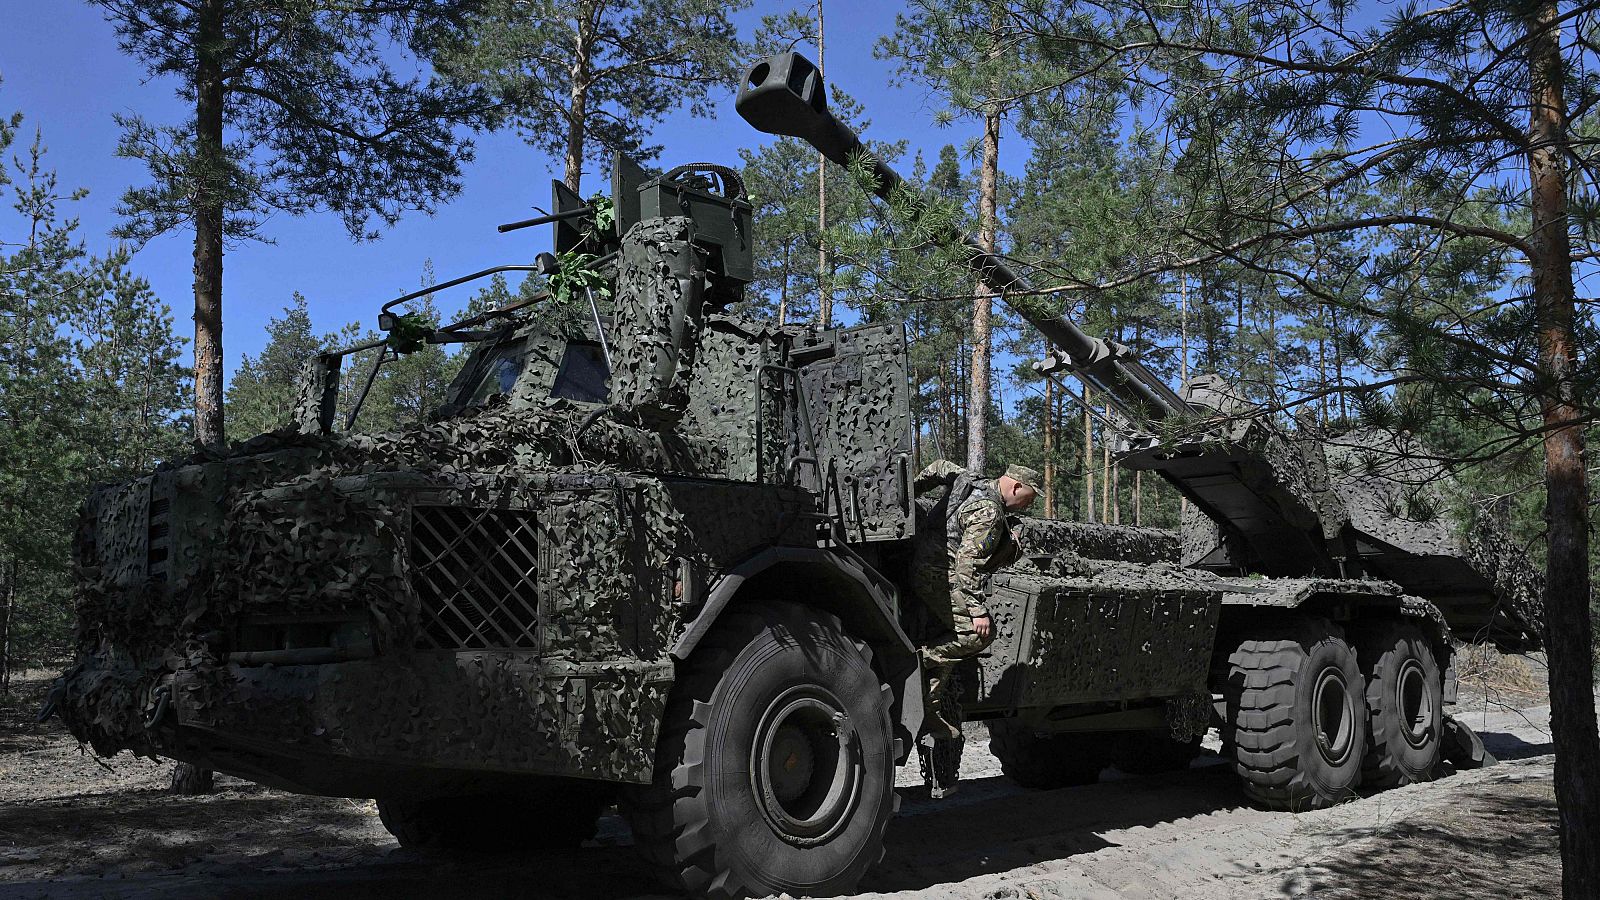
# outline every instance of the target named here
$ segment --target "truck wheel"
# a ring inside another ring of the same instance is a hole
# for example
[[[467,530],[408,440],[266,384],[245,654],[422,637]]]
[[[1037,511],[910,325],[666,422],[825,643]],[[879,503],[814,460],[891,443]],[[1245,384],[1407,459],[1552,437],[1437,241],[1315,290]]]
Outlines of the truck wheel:
[[[588,790],[557,790],[533,796],[471,796],[418,799],[394,798],[377,800],[381,822],[404,848],[430,850],[453,850],[495,853],[530,850],[575,848],[594,836],[605,800],[599,792]]]
[[[211,793],[214,788],[214,770],[199,767],[187,762],[178,762],[171,773],[170,793],[178,795],[203,795]]]
[[[1333,623],[1318,619],[1299,624],[1297,637],[1244,640],[1229,658],[1230,668],[1227,696],[1229,734],[1225,736],[1247,795],[1268,808],[1298,810],[1326,807],[1354,797],[1366,749],[1367,721],[1364,685],[1355,655]]]
[[[1149,775],[1186,769],[1201,752],[1201,737],[1196,737],[1187,741],[1175,741],[1167,731],[1136,731],[1102,735],[1115,750],[1109,762],[1119,770],[1132,775]]]
[[[792,604],[771,602],[730,609],[681,670],[668,706],[658,747],[655,783],[625,790],[624,805],[639,853],[674,887],[696,896],[733,898],[784,893],[794,896],[824,896],[850,892],[883,852],[883,833],[898,803],[893,775],[896,754],[890,720],[891,690],[873,670],[871,649],[847,636],[833,615]]]
[[[1107,736],[1103,734],[1040,734],[1014,719],[995,719],[987,722],[991,751],[1000,762],[1005,775],[1021,786],[1036,789],[1051,789],[1094,783],[1108,761],[1103,742]]]
[[[1370,712],[1370,724],[1364,768],[1364,783],[1371,787],[1386,788],[1433,779],[1442,750],[1442,688],[1439,668],[1428,642],[1414,625],[1392,621],[1384,623],[1360,642],[1360,656],[1366,680],[1366,697]]]

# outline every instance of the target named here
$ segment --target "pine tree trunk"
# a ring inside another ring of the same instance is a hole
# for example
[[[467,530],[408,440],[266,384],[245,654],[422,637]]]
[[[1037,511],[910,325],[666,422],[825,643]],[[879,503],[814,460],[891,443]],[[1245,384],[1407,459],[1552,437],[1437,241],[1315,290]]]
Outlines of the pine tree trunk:
[[[826,174],[827,170],[827,159],[820,152],[817,159],[818,170],[818,259],[819,321],[822,328],[829,328],[832,323],[831,266],[826,238],[826,231],[828,227]],[[825,85],[825,54],[823,1],[817,0],[818,76]]]
[[[1110,452],[1110,434],[1105,434],[1101,446],[1101,514],[1102,524],[1111,524],[1112,518],[1112,486]],[[1108,400],[1105,407],[1107,412],[1106,418],[1109,422],[1111,406]]]
[[[992,289],[981,278],[977,285],[972,321],[971,391],[969,399],[967,469],[976,473],[985,471],[987,464],[987,411],[990,394]],[[979,187],[979,230],[978,241],[982,250],[990,254],[997,253],[997,205],[1000,116],[996,109],[985,114]]]
[[[1090,391],[1086,380],[1082,385],[1083,413],[1083,446],[1082,465],[1084,489],[1083,521],[1092,523],[1095,519],[1094,467],[1094,456]]]
[[[0,560],[0,605],[0,636],[0,696],[9,696],[13,667],[11,649],[11,626],[15,601],[17,573],[17,563],[14,559]]]
[[[196,148],[198,172],[194,202],[195,233],[193,259],[195,310],[195,439],[204,445],[218,445],[224,441],[224,410],[222,310],[222,294],[225,173],[223,150],[224,126],[224,88],[221,58],[223,34],[223,0],[200,0],[197,16],[196,105]]]
[[[1575,312],[1564,153],[1568,125],[1563,90],[1564,67],[1559,48],[1559,8],[1556,0],[1544,0],[1531,10],[1528,23],[1531,105],[1529,168],[1531,191],[1531,266],[1539,343],[1539,366],[1544,380],[1541,407],[1543,421],[1548,549],[1545,594],[1545,636],[1550,670],[1551,726],[1556,753],[1555,788],[1560,815],[1563,893],[1567,898],[1600,897],[1600,822],[1600,745],[1595,710],[1587,508],[1589,494],[1584,461],[1585,440],[1575,396],[1574,371],[1576,367]]]
[[[1142,525],[1142,470],[1135,469],[1133,496],[1134,524],[1137,527]]]
[[[567,188],[575,193],[580,193],[586,134],[587,105],[592,69],[595,35],[598,17],[601,11],[600,4],[583,3],[579,5],[576,41],[569,69],[570,83],[569,96],[567,146],[565,152],[563,181]]]
[[[1048,519],[1055,519],[1054,483],[1055,479],[1054,453],[1055,437],[1054,421],[1055,417],[1055,399],[1053,387],[1053,379],[1046,377],[1045,382],[1045,393],[1043,435],[1044,444],[1043,491],[1044,517]]]

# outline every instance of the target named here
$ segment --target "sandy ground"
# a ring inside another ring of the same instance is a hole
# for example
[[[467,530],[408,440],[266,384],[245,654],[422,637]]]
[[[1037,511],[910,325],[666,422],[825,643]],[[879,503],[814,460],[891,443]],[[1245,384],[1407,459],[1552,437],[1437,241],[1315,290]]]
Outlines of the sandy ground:
[[[900,773],[906,803],[889,832],[887,857],[862,885],[863,896],[1019,900],[1064,898],[1469,897],[1560,896],[1547,706],[1533,693],[1513,693],[1466,701],[1457,713],[1479,731],[1503,764],[1371,796],[1329,810],[1300,814],[1266,812],[1245,806],[1229,768],[1211,754],[1186,771],[1136,779],[1108,769],[1096,785],[1045,792],[1026,791],[1003,779],[980,731],[969,739],[961,793],[941,802],[930,802],[911,767]],[[598,841],[576,852],[516,858],[429,857],[400,849],[382,827],[371,802],[294,796],[219,775],[219,791],[201,798],[165,794],[171,764],[121,756],[101,766],[58,728],[31,722],[46,673],[30,673],[0,709],[0,897],[342,898],[436,896],[634,898],[663,896],[632,853],[627,828],[616,816],[604,819]]]

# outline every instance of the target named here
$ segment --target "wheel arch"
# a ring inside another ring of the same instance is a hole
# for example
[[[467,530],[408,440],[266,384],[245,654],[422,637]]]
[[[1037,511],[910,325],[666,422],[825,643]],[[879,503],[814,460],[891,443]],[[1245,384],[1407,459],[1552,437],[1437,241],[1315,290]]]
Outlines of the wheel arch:
[[[885,578],[856,561],[824,549],[779,546],[766,548],[725,572],[712,586],[698,612],[672,646],[670,655],[680,663],[687,660],[725,611],[735,604],[764,599],[784,600],[836,615],[850,635],[867,642],[873,651],[873,665],[894,693],[894,704],[891,713],[897,728],[897,762],[903,761],[921,724],[920,671],[915,646],[897,623],[895,590]]]

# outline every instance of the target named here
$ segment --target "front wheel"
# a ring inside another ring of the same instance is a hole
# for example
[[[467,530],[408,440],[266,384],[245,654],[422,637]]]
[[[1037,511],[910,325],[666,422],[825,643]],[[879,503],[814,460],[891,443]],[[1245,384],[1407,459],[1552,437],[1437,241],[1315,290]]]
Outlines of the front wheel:
[[[813,609],[777,602],[752,604],[728,612],[686,665],[668,703],[653,785],[628,790],[623,802],[639,851],[672,885],[699,897],[730,898],[786,893],[793,896],[826,896],[849,892],[881,856],[884,830],[897,805],[893,787],[895,750],[890,718],[890,693],[873,668],[870,648],[846,635],[835,616]]]

